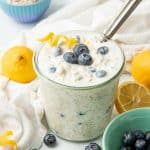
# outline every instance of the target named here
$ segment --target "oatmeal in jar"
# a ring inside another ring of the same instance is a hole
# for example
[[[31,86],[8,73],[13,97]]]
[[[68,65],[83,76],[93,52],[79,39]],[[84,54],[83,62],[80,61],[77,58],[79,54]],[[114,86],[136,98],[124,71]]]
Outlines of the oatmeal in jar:
[[[48,124],[51,130],[61,137],[68,140],[77,141],[85,141],[93,139],[101,135],[104,129],[109,122],[111,118],[112,110],[119,78],[124,65],[124,57],[122,52],[118,46],[114,41],[110,41],[103,43],[100,42],[101,37],[98,33],[85,31],[71,31],[65,34],[61,34],[57,35],[53,33],[50,33],[46,36],[39,40],[44,43],[43,47],[36,54],[34,58],[34,66],[36,71],[40,78],[40,88],[41,96],[45,108],[45,112]]]

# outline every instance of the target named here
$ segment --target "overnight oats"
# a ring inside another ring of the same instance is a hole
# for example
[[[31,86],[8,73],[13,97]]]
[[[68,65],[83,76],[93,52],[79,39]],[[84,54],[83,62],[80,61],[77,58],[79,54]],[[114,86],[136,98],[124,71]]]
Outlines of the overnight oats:
[[[85,141],[93,139],[101,135],[104,129],[110,120],[112,112],[113,105],[113,101],[115,96],[119,78],[123,68],[124,64],[124,56],[122,52],[115,42],[111,41],[103,43],[100,42],[101,36],[94,32],[77,31],[69,32],[63,35],[55,35],[51,33],[39,40],[45,43],[41,50],[37,52],[34,58],[34,65],[37,72],[41,79],[41,87],[40,87],[45,109],[46,116],[50,129],[55,132],[59,136],[67,140],[80,141]]]

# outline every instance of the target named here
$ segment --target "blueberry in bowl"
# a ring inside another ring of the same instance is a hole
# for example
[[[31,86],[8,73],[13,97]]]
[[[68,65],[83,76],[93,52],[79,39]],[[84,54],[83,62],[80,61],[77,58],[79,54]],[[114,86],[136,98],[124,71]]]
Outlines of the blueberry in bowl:
[[[127,149],[131,150],[129,149],[134,150],[148,150],[149,143],[146,138],[147,131],[146,133],[141,130],[136,130],[134,131],[129,131],[124,133],[122,137],[122,139],[121,150],[129,150]]]
[[[129,131],[124,133],[122,138],[122,142],[124,146],[130,146],[134,145],[135,141],[136,141],[136,137],[132,131]]]
[[[150,144],[150,130],[146,132],[145,137],[146,141]]]
[[[38,21],[44,14],[49,7],[51,0],[38,0],[35,2],[30,4],[26,3],[28,4],[19,4],[21,3],[17,4],[11,3],[5,0],[0,0],[0,6],[7,15],[12,17],[13,18],[17,21],[23,23],[28,23]]]
[[[145,137],[145,133],[141,130],[136,130],[132,133],[136,136],[136,139],[144,139]]]

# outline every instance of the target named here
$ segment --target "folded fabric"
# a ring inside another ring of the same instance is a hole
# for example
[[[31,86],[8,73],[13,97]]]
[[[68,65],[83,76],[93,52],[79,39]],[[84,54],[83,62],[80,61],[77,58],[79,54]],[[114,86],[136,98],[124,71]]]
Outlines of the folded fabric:
[[[32,141],[32,146],[38,146],[40,141],[42,137],[45,133],[45,131],[43,127],[40,122],[40,119],[43,114],[39,114],[43,112],[43,111],[39,106],[38,108],[37,97],[37,93],[38,89],[37,85],[37,81],[30,83],[32,84],[24,85],[14,83],[3,77],[0,77],[0,86],[1,84],[0,91],[0,121],[0,135],[8,130],[12,130],[14,132],[14,136],[13,138],[17,141],[18,145],[18,148],[22,150],[31,149],[31,145],[30,141]],[[34,107],[35,104],[36,106],[40,112],[35,112]],[[38,130],[40,132],[37,132],[37,128]]]
[[[41,141],[43,135],[45,134],[46,130],[41,123],[41,119],[43,115],[43,108],[41,103],[42,99],[38,90],[39,86],[38,83],[38,79],[29,84],[17,84],[7,79],[0,75],[0,134],[1,134],[8,130],[14,130],[14,138],[17,142],[20,150],[28,150],[32,147],[38,147]],[[40,23],[31,31],[25,31],[21,33],[18,37],[12,44],[6,47],[14,45],[25,45],[35,50],[39,50],[42,45],[35,40],[51,31],[56,33],[63,32],[70,30],[88,30],[95,31],[99,33],[103,32],[111,21],[121,8],[126,0],[78,0],[63,8]],[[147,18],[150,18],[150,0],[144,0],[141,4],[137,9],[133,15],[129,18],[120,30],[114,37],[114,38],[118,43],[124,51],[126,56],[127,62],[130,65],[132,58],[135,53],[144,49],[150,48],[150,41],[149,43],[150,35],[150,20]],[[127,66],[126,70],[129,71],[130,67]]]

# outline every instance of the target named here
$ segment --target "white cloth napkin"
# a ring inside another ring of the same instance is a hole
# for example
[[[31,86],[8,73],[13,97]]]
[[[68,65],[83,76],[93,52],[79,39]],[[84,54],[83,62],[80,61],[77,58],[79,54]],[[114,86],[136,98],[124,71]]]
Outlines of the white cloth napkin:
[[[17,140],[19,150],[30,150],[32,145],[36,146],[39,145],[39,140],[40,142],[42,137],[45,133],[45,128],[41,125],[40,120],[42,118],[43,114],[43,109],[40,104],[40,101],[37,96],[38,94],[38,84],[37,86],[38,81],[35,81],[30,84],[23,85],[15,83],[2,76],[0,76],[0,134],[1,134],[8,130],[13,130],[14,134],[13,138]],[[34,105],[38,109],[34,110]]]
[[[0,75],[0,134],[8,130],[12,129],[14,132],[14,138],[17,140],[19,149],[22,150],[28,150],[32,147],[38,147],[42,138],[46,131],[46,130],[41,123],[41,119],[43,115],[43,108],[41,104],[42,99],[39,95],[38,90],[38,79],[29,84],[18,84],[11,81]],[[15,42],[8,46],[9,47],[13,45],[25,45],[35,50],[40,49],[40,45],[34,40],[52,31],[57,33],[70,30],[90,30],[98,32],[103,32],[104,30],[121,8],[126,0],[77,0],[73,2],[41,22],[31,31],[24,32],[19,35]],[[144,0],[134,13],[123,26],[120,30],[115,36],[114,39],[118,41],[119,45],[121,46],[125,53],[127,61],[130,64],[132,58],[135,53],[144,49],[150,48],[150,8],[150,0]],[[129,70],[128,66],[126,69]]]

